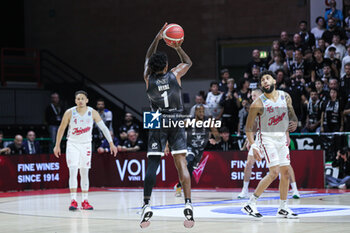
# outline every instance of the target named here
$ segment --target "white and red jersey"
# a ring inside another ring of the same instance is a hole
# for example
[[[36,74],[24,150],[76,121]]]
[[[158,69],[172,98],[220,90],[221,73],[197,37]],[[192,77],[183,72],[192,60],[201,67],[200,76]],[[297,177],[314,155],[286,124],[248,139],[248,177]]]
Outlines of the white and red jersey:
[[[279,96],[276,103],[269,99],[263,94],[259,97],[262,102],[263,106],[263,114],[258,116],[258,135],[272,137],[281,137],[285,136],[288,128],[289,122],[288,111],[286,99],[284,91],[278,91]]]
[[[68,142],[79,143],[88,143],[92,141],[92,137],[93,121],[92,110],[94,110],[90,107],[87,107],[87,110],[83,116],[82,116],[77,112],[76,107],[73,107],[70,109],[72,113],[67,134]]]

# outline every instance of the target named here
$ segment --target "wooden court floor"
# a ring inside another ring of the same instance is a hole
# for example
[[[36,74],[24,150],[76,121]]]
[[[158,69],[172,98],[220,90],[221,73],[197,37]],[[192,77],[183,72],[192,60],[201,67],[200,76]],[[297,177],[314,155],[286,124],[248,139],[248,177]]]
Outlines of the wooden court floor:
[[[350,232],[350,191],[326,190],[301,190],[301,200],[289,199],[289,207],[299,214],[299,219],[282,219],[275,217],[279,201],[279,193],[275,190],[269,190],[263,194],[258,203],[258,209],[264,215],[263,219],[256,220],[241,213],[240,209],[246,200],[238,200],[237,196],[240,190],[194,190],[192,195],[196,223],[193,229],[187,229],[183,227],[183,198],[175,197],[172,190],[155,190],[152,197],[151,203],[153,207],[154,213],[150,227],[146,229],[139,229],[139,214],[142,201],[142,189],[93,189],[89,194],[89,203],[95,207],[94,211],[87,211],[79,210],[75,212],[68,211],[70,196],[68,190],[38,191],[11,193],[0,193],[0,232],[46,232],[69,232],[73,233],[80,232],[86,233],[99,232],[203,232],[237,232],[270,233],[281,232],[285,233],[308,232],[328,233],[333,232]]]

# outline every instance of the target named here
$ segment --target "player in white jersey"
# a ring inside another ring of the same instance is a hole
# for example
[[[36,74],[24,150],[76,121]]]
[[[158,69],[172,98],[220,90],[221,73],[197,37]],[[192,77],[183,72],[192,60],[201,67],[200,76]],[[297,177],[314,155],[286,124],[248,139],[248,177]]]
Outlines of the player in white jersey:
[[[255,159],[253,155],[253,150],[250,146],[247,139],[246,143],[246,147],[247,147],[249,151],[248,153],[246,165],[244,170],[244,174],[243,187],[241,192],[238,196],[239,199],[249,198],[248,194],[249,194],[248,188],[249,186],[251,176],[252,168],[255,162]],[[290,165],[289,170],[291,185],[293,192],[292,197],[299,200],[300,196],[297,187],[293,168]],[[252,97],[253,103],[262,93],[261,89],[254,89],[252,92]],[[257,126],[258,120],[260,118],[256,118],[254,125],[254,130]],[[287,143],[289,147],[289,143],[290,139],[289,137],[289,133],[287,132]],[[255,137],[255,142],[258,146],[259,142],[256,140],[259,138]],[[258,129],[253,131],[255,132],[259,130]]]
[[[86,91],[77,91],[75,94],[75,102],[77,106],[69,109],[65,112],[56,136],[56,144],[54,148],[54,153],[57,158],[61,155],[60,143],[66,128],[69,125],[67,136],[66,157],[67,165],[69,169],[69,185],[71,196],[71,204],[68,210],[75,210],[78,208],[77,199],[77,182],[78,168],[80,171],[80,184],[82,192],[82,209],[88,210],[92,210],[93,208],[88,201],[89,178],[88,175],[91,164],[91,158],[92,154],[91,149],[92,134],[93,122],[95,121],[109,143],[111,152],[115,157],[117,153],[117,149],[114,145],[109,131],[108,129],[102,120],[98,112],[92,108],[87,106],[88,100]]]
[[[265,71],[260,74],[260,84],[264,94],[254,101],[250,108],[246,125],[246,132],[247,138],[253,150],[254,158],[259,161],[265,156],[269,168],[269,172],[259,183],[252,196],[242,209],[242,212],[254,217],[259,218],[263,216],[257,210],[256,205],[256,201],[268,186],[278,177],[279,173],[281,174],[279,187],[280,195],[280,206],[277,212],[277,217],[290,218],[297,218],[297,216],[287,205],[287,198],[289,183],[289,174],[288,169],[290,164],[289,149],[286,143],[287,142],[286,131],[294,132],[297,127],[298,120],[293,109],[291,97],[286,92],[275,90],[276,81],[276,77],[274,73],[270,71]],[[258,118],[258,129],[257,137],[259,145],[254,142],[254,123],[257,116]]]

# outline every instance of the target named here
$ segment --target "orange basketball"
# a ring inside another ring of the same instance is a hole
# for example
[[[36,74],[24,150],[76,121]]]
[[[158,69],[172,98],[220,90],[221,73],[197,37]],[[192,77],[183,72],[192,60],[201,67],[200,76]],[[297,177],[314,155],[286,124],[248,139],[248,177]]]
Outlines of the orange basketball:
[[[163,38],[167,45],[171,45],[174,43],[180,42],[184,40],[184,31],[182,27],[180,25],[176,24],[170,24],[169,23],[163,32]]]

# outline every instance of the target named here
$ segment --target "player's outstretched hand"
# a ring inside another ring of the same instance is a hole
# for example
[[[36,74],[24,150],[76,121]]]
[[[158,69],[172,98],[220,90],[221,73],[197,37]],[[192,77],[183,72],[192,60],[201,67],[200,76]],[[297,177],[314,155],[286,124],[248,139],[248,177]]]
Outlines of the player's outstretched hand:
[[[163,38],[163,33],[166,28],[168,24],[167,21],[162,28],[158,33],[157,35],[157,39],[160,40]]]
[[[183,40],[181,41],[175,42],[168,44],[166,44],[170,47],[176,49],[174,50],[181,48],[181,46],[183,42]]]
[[[260,151],[259,150],[254,148],[253,151],[253,153],[255,160],[259,161],[263,160],[262,159],[260,155]]]
[[[53,152],[54,150],[54,154],[58,159],[61,154],[61,152],[60,147],[56,146],[55,145]]]
[[[288,130],[290,132],[294,132],[297,128],[297,122],[293,121],[289,121]]]
[[[110,146],[111,153],[115,158],[117,156],[118,150],[116,146],[112,145],[113,146]]]

